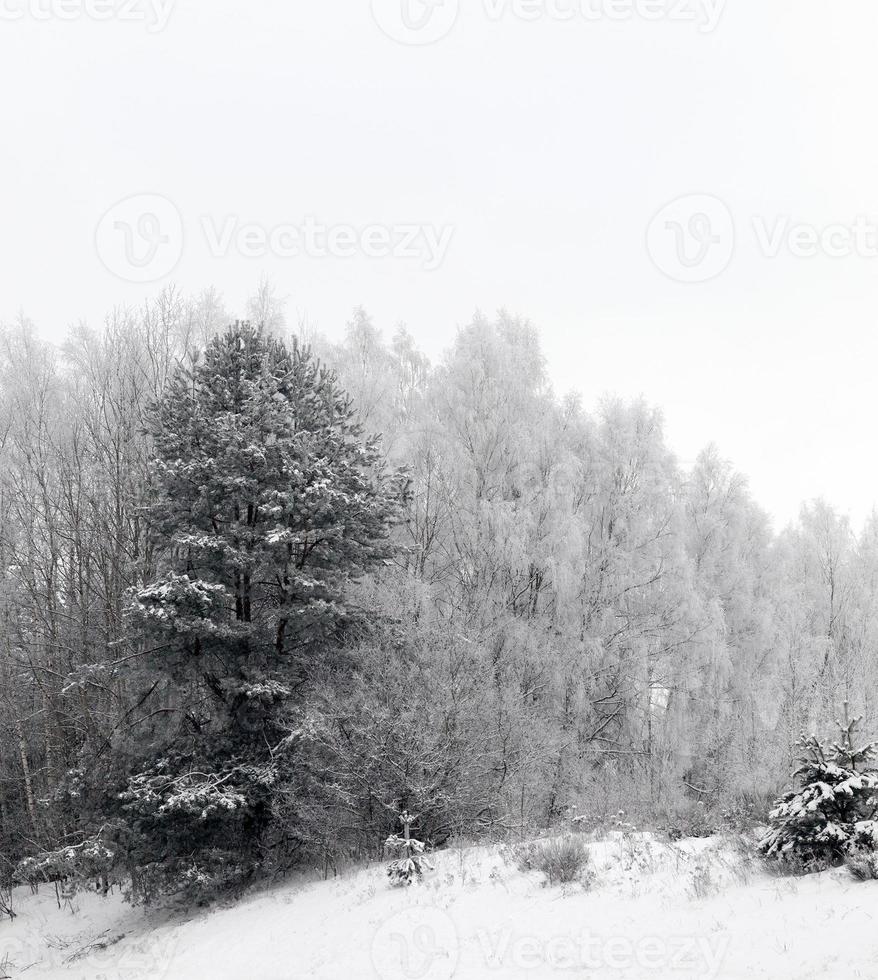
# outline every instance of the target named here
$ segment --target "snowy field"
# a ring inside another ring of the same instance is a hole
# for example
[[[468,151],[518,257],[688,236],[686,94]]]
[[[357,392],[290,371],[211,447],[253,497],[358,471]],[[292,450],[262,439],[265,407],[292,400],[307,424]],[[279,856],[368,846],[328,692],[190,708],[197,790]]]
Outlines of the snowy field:
[[[849,980],[878,978],[878,882],[857,883],[842,869],[795,879],[773,877],[732,842],[715,839],[666,844],[636,834],[590,844],[595,881],[589,886],[546,886],[538,873],[522,873],[501,846],[452,849],[434,856],[435,870],[424,883],[406,890],[389,889],[380,865],[328,881],[282,885],[234,905],[181,919],[128,907],[116,896],[81,895],[59,910],[53,888],[16,893],[18,918],[0,923],[0,977],[30,980],[141,980],[293,980],[297,978],[408,980],[577,977],[592,980],[680,980],[738,978]]]

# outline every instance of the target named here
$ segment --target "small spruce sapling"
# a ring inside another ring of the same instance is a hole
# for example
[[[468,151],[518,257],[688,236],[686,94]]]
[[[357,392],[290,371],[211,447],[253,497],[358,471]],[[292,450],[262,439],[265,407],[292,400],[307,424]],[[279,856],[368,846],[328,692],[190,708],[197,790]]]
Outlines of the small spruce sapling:
[[[856,744],[857,728],[862,718],[850,718],[846,703],[844,722],[836,722],[840,730],[840,739],[827,748],[816,735],[802,735],[799,741],[801,753],[795,774],[801,786],[778,799],[770,814],[771,828],[758,844],[761,854],[794,868],[810,871],[841,864],[850,854],[875,851],[878,846],[878,772],[873,763],[878,751],[878,743],[868,743],[858,748]]]
[[[419,880],[423,875],[424,870],[432,870],[432,865],[424,854],[425,844],[411,836],[411,825],[418,819],[404,809],[399,818],[403,828],[403,837],[393,833],[385,842],[385,848],[401,856],[393,860],[387,868],[388,876],[392,885],[410,885],[415,880]]]

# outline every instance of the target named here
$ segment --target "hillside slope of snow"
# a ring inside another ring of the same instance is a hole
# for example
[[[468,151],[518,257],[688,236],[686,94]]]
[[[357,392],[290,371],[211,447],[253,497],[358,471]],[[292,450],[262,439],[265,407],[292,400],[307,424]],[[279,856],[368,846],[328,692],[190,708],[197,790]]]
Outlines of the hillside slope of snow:
[[[794,879],[772,877],[731,844],[716,840],[662,844],[644,836],[625,835],[591,845],[594,880],[590,886],[544,886],[540,874],[520,872],[503,848],[492,846],[448,850],[434,856],[435,870],[422,884],[406,889],[389,889],[381,865],[326,882],[279,886],[238,903],[182,920],[127,907],[116,897],[80,894],[70,907],[58,909],[53,889],[16,893],[17,919],[0,923],[0,976],[30,980],[252,980],[422,980],[587,977],[591,980],[786,980],[878,979],[878,882],[857,883],[843,869]]]

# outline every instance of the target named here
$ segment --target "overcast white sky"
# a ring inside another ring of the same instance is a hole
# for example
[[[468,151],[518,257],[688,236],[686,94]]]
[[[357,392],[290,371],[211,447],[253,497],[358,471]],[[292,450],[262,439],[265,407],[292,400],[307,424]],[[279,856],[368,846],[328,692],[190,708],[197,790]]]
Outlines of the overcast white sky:
[[[264,272],[325,333],[336,336],[359,303],[389,332],[401,320],[434,357],[478,308],[490,313],[502,306],[530,317],[540,330],[556,388],[580,390],[590,404],[604,391],[644,396],[664,409],[670,446],[687,462],[711,440],[749,476],[754,495],[783,524],[804,500],[822,494],[859,523],[878,498],[874,311],[878,297],[878,127],[874,124],[876,0],[728,0],[721,11],[705,0],[581,0],[459,0],[431,0],[310,0],[165,0],[0,0],[0,320],[23,310],[51,338],[82,317],[96,323],[116,303],[134,303],[172,281],[191,292],[214,283],[236,309]],[[397,247],[405,226],[454,230],[438,269],[425,268],[426,238],[415,239],[421,257],[353,255],[271,254],[251,258],[234,234],[221,257],[214,256],[204,222],[218,234],[249,225],[302,228],[307,218],[329,228],[381,227]],[[183,230],[182,254],[137,267],[152,282],[131,282],[111,250],[129,223],[135,256],[153,240],[166,250],[177,247],[176,214]],[[776,234],[779,220],[833,232],[815,247],[806,230],[797,249]],[[102,215],[132,195],[153,195],[144,225],[130,205]],[[693,195],[652,222],[668,202]],[[844,237],[859,217],[864,232]]]

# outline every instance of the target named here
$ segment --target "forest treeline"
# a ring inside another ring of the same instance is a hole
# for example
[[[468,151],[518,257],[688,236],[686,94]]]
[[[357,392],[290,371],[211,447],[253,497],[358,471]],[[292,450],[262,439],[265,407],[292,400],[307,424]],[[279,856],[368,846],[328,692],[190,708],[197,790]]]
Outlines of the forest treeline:
[[[515,316],[475,317],[437,364],[430,364],[403,328],[384,336],[360,310],[337,345],[305,329],[288,331],[270,288],[262,286],[236,329],[214,291],[191,300],[170,289],[141,309],[114,313],[100,329],[72,328],[61,345],[49,345],[25,320],[5,327],[0,341],[0,878],[28,881],[73,875],[123,881],[137,899],[187,885],[206,890],[303,865],[335,866],[342,858],[377,854],[403,807],[419,816],[418,835],[428,841],[520,833],[581,817],[598,820],[623,809],[643,821],[729,820],[761,807],[786,782],[799,732],[824,727],[847,701],[868,719],[878,718],[878,519],[858,533],[824,501],[805,505],[798,523],[775,534],[738,473],[711,447],[684,471],[666,446],[658,410],[607,397],[593,413],[551,389],[535,328]]]

